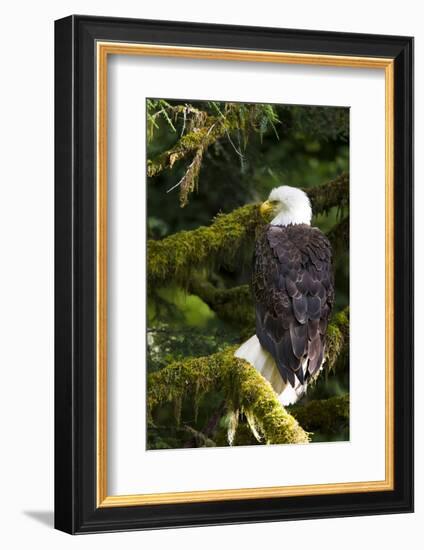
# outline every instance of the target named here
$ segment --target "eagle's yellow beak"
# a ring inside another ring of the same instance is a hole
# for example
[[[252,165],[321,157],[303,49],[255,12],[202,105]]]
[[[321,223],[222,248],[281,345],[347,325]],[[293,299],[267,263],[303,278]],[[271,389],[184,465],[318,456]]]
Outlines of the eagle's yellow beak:
[[[267,216],[271,211],[272,213],[273,207],[270,201],[266,201],[262,203],[260,207],[260,214],[263,216]]]

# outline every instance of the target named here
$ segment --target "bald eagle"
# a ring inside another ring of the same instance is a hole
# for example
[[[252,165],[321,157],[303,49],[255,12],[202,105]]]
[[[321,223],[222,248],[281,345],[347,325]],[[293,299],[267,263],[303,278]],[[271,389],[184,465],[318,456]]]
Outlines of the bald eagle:
[[[300,189],[287,186],[282,186],[272,190],[267,201],[260,206],[261,214],[274,216],[271,222],[257,235],[253,265],[252,284],[256,310],[256,334],[239,347],[235,353],[236,357],[243,358],[254,366],[271,384],[283,405],[292,404],[302,397],[306,391],[308,383],[323,366],[325,355],[325,338],[328,320],[334,303],[334,282],[331,247],[327,238],[318,228],[310,226],[312,211],[308,196]]]

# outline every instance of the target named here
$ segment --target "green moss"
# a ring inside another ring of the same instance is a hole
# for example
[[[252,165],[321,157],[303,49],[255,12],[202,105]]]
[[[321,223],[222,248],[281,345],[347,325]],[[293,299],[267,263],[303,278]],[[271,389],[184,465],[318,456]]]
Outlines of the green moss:
[[[326,335],[326,355],[327,367],[333,370],[340,355],[349,343],[349,308],[347,307],[332,317],[332,322],[328,325]]]
[[[205,116],[201,127],[194,128],[194,130],[182,136],[172,148],[164,152],[154,159],[149,159],[147,165],[147,175],[151,177],[155,176],[167,168],[171,168],[175,163],[191,154],[194,154],[196,150],[201,149],[206,150],[209,146],[220,138],[228,131],[232,129],[230,123],[221,117]]]
[[[349,422],[350,403],[349,398],[349,393],[342,396],[337,396],[323,400],[315,400],[305,404],[306,405],[298,404],[288,407],[289,412],[294,416],[304,429],[310,432],[314,432],[318,431],[328,434],[335,434],[340,432],[342,428],[348,426]]]
[[[172,282],[177,282],[186,287],[191,274],[196,267],[213,264],[228,265],[234,260],[243,244],[253,240],[256,227],[263,222],[259,214],[258,205],[247,205],[225,215],[219,214],[209,227],[200,227],[191,231],[181,231],[162,240],[148,240],[148,273],[149,283],[154,285]]]
[[[278,116],[273,106],[263,104],[246,105],[239,103],[225,103],[222,111],[217,102],[210,102],[214,114],[199,110],[188,104],[174,106],[150,102],[152,110],[160,109],[148,116],[149,127],[148,136],[152,138],[154,130],[158,128],[156,118],[162,115],[175,133],[176,129],[170,117],[180,114],[184,115],[184,125],[182,129],[181,136],[169,150],[163,152],[154,159],[149,158],[147,164],[147,175],[152,178],[167,169],[171,169],[175,163],[183,159],[191,159],[183,177],[173,187],[179,187],[181,208],[187,205],[189,196],[197,186],[204,154],[211,145],[224,138],[229,141],[238,154],[242,155],[236,148],[230,136],[232,133],[236,133],[241,148],[245,149],[247,145],[249,134],[253,131],[260,134],[261,139],[269,127],[273,129],[278,139],[278,134],[275,125],[279,123]]]
[[[345,425],[349,414],[347,397],[312,402],[305,405],[295,405],[289,409],[289,413],[282,407],[269,383],[248,363],[234,357],[235,346],[223,351],[204,357],[175,361],[162,369],[148,376],[148,411],[149,423],[153,425],[153,413],[156,408],[168,403],[173,403],[176,423],[179,427],[183,402],[192,404],[195,420],[202,397],[213,390],[224,396],[227,407],[227,431],[229,443],[238,444],[245,444],[248,439],[244,428],[248,425],[251,436],[263,443],[303,443],[308,441],[308,432],[316,430],[328,433],[335,433],[341,425]],[[327,365],[333,369],[348,344],[349,326],[349,312],[347,308],[334,316],[328,327],[326,353]],[[241,437],[238,433],[240,426],[244,426]]]
[[[307,443],[309,439],[308,435],[294,418],[280,404],[275,393],[270,385],[253,367],[243,360],[234,357],[235,348],[231,347],[224,351],[202,358],[195,358],[173,363],[148,377],[148,393],[147,402],[149,423],[152,423],[152,415],[154,408],[167,402],[180,403],[182,399],[192,399],[198,392],[205,393],[213,389],[223,392],[232,421],[229,427],[230,437],[236,432],[239,417],[244,414],[248,419],[253,432],[267,444],[290,443]]]
[[[228,214],[218,214],[212,224],[208,227],[200,227],[191,231],[181,231],[162,240],[148,240],[148,272],[149,282],[156,284],[162,284],[171,281],[179,283],[186,287],[193,268],[212,264],[229,265],[234,261],[242,246],[248,242],[253,242],[256,229],[268,221],[261,218],[257,204],[251,204],[239,208]],[[336,205],[343,207],[348,196],[348,176],[344,175],[324,185],[307,190],[310,197],[314,213],[318,214]],[[345,235],[346,223],[344,220],[343,230]]]
[[[349,206],[349,174],[343,174],[335,179],[319,186],[305,189],[304,190],[308,195],[310,199],[313,213],[316,216],[320,214],[327,213],[332,207],[336,207],[342,210]]]

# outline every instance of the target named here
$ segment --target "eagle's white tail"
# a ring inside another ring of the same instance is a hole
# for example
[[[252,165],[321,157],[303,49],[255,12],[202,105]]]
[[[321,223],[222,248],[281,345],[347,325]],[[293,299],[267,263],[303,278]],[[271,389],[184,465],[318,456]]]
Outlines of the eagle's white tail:
[[[288,383],[284,382],[280,374],[276,364],[271,354],[262,347],[256,335],[254,335],[240,346],[236,351],[234,355],[239,358],[243,359],[250,363],[263,377],[269,381],[274,390],[277,394],[282,405],[286,406],[294,403],[300,399],[306,390],[306,384],[302,386],[296,377],[296,384],[294,388]]]

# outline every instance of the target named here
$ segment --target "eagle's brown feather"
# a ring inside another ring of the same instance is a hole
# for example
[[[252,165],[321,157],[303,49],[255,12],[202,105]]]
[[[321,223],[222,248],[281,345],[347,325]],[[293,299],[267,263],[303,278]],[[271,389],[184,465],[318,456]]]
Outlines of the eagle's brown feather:
[[[320,368],[324,357],[325,335],[328,321],[334,302],[334,282],[331,247],[327,237],[318,229],[305,224],[296,224],[287,226],[267,225],[257,238],[255,251],[252,282],[256,305],[256,334],[262,346],[273,356],[283,380],[295,386],[295,376],[302,385]]]

